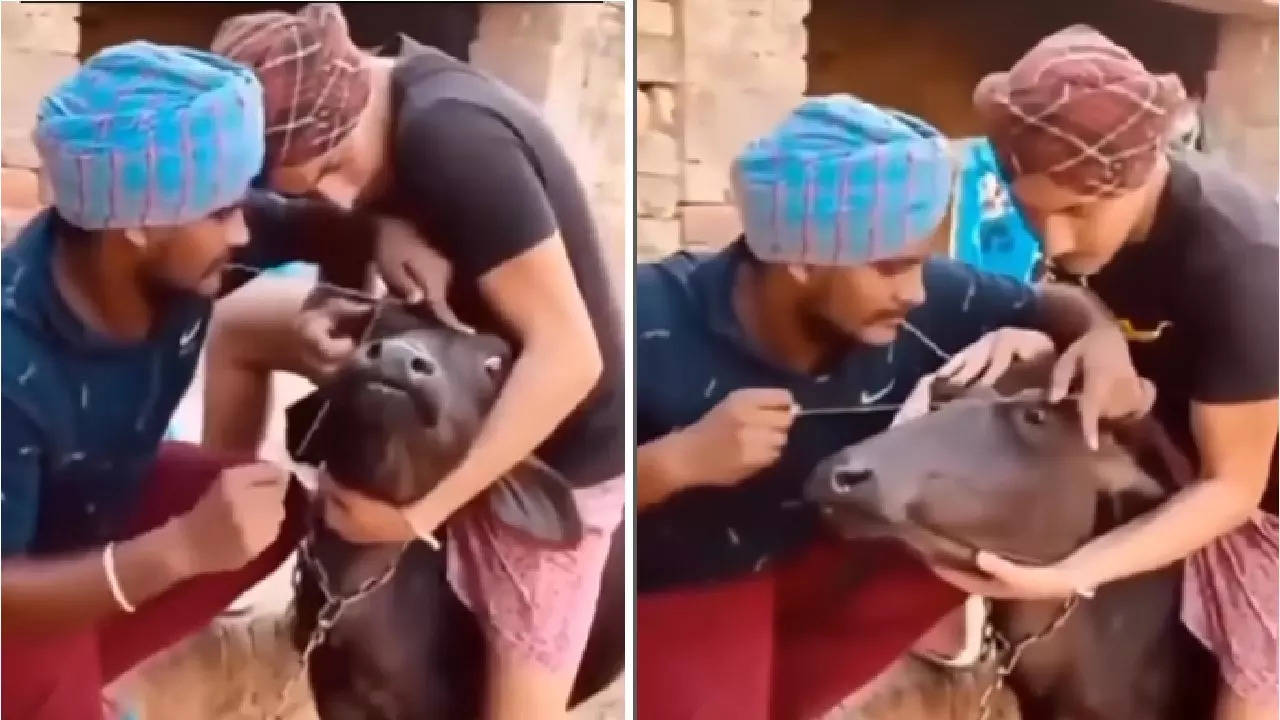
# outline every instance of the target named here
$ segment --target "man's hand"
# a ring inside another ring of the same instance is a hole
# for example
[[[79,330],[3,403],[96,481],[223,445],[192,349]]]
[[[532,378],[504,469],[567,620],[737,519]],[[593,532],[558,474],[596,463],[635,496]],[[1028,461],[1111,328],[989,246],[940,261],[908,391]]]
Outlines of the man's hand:
[[[317,382],[330,376],[337,371],[355,350],[356,342],[352,329],[369,316],[371,309],[369,304],[335,296],[330,296],[315,300],[309,300],[292,325],[299,341],[303,366],[310,379]]]
[[[1067,598],[1074,594],[1092,596],[1093,589],[1081,583],[1079,574],[1073,570],[1069,561],[1049,566],[1023,566],[1008,561],[992,553],[983,551],[977,554],[976,561],[979,570],[989,577],[982,577],[969,572],[941,566],[930,566],[934,573],[944,580],[970,594],[998,600],[1039,600]]]
[[[391,293],[411,304],[428,303],[441,321],[458,329],[472,331],[454,315],[447,302],[447,294],[452,276],[452,265],[409,223],[398,218],[380,217],[378,223],[378,236],[375,243],[374,259],[379,272]]]
[[[1149,412],[1155,400],[1155,389],[1151,382],[1138,376],[1130,357],[1126,340],[1118,328],[1108,326],[1094,329],[1084,334],[1065,351],[1055,364],[1048,400],[1057,403],[1067,396],[1074,381],[1080,377],[1079,412],[1086,442],[1091,449],[1098,448],[1098,424],[1100,418],[1116,420],[1140,417]]]
[[[323,515],[325,523],[345,540],[357,544],[408,542],[416,536],[405,514],[405,509],[388,504],[341,486],[326,473],[320,473],[320,494],[323,504]],[[435,531],[434,527],[426,532]]]
[[[794,401],[789,391],[779,389],[742,389],[730,393],[695,424],[673,434],[674,445],[683,485],[733,485],[771,465],[778,459],[786,442],[788,431],[795,417]]]
[[[1003,328],[988,333],[972,345],[953,356],[936,374],[940,377],[945,378],[955,385],[966,387],[972,384],[991,386],[1004,374],[1015,361],[1029,361],[1053,353],[1054,347],[1052,339],[1047,335],[1038,331],[1014,328]]]
[[[239,569],[261,553],[276,539],[285,514],[284,499],[290,477],[286,471],[270,463],[259,462],[229,468],[223,471],[193,509],[179,519],[179,537],[185,547],[185,554],[194,573],[209,573]]]

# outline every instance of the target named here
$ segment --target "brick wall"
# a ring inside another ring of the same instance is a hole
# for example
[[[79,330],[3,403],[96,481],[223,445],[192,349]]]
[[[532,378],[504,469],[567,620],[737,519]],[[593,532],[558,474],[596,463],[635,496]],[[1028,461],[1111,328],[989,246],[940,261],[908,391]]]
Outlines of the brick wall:
[[[746,142],[770,129],[799,101],[804,89],[806,35],[802,21],[810,6],[806,0],[643,0],[636,4],[637,36],[637,257],[642,260],[656,258],[682,247],[717,247],[734,238],[740,230],[737,215],[730,202],[728,171],[730,162]]]
[[[625,142],[623,10],[618,5],[518,4],[493,3],[480,7],[480,21],[471,47],[472,61],[530,97],[543,111],[576,162],[592,203],[603,243],[610,249],[616,279],[624,272]],[[78,3],[5,3],[0,8],[3,13],[3,196],[4,237],[6,242],[38,208],[38,161],[30,136],[39,99],[78,67],[77,58],[104,46],[136,38],[204,47],[221,19],[244,10],[238,3],[201,3],[167,14],[163,5],[136,3],[87,4],[83,9]],[[424,20],[413,13],[394,22],[431,22],[436,24],[414,34],[429,42],[448,44],[467,33],[466,18],[448,18],[447,28],[436,27],[445,8],[423,6],[418,13],[437,13]],[[346,7],[353,33],[366,39],[386,34],[381,29],[393,21],[378,17],[359,18],[356,14],[371,11],[354,2]]]
[[[482,8],[477,36],[471,47],[471,62],[517,89],[541,108],[552,128],[570,154],[590,200],[602,243],[609,252],[615,282],[619,288],[625,268],[625,206],[626,178],[625,157],[624,16],[622,7],[612,4],[493,3]]]
[[[1155,70],[1179,73],[1191,93],[1205,98],[1203,115],[1209,151],[1272,192],[1277,186],[1277,37],[1275,0],[1179,0],[1173,3],[1153,0],[1078,0],[1072,3],[1022,3],[1017,0],[916,0],[909,12],[896,0],[638,0],[637,5],[637,258],[655,259],[681,248],[715,247],[734,237],[740,227],[728,197],[728,164],[745,142],[765,131],[806,94],[849,92],[929,118],[948,134],[963,135],[979,131],[969,100],[973,85],[984,73],[1005,68],[1044,35],[1074,22],[1091,22],[1131,49]],[[1233,15],[1202,12],[1211,7]]]
[[[78,3],[2,3],[0,7],[0,28],[4,32],[0,44],[4,76],[0,88],[0,124],[2,128],[2,203],[0,207],[3,242],[7,243],[17,231],[40,207],[38,188],[38,159],[30,134],[40,99],[78,67],[77,52],[79,48]]]
[[[1276,193],[1279,184],[1277,175],[1280,170],[1280,149],[1277,144],[1280,127],[1280,105],[1277,101],[1278,41],[1275,11],[1268,17],[1237,16],[1223,17],[1216,66],[1208,75],[1208,90],[1203,109],[1206,139],[1211,153],[1223,159],[1227,165],[1244,173],[1269,192]]]

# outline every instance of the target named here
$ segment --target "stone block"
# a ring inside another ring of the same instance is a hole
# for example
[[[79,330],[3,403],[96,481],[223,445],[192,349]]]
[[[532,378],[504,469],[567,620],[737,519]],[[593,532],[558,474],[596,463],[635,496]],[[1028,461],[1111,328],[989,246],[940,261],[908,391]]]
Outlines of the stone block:
[[[6,167],[18,167],[32,169],[40,167],[40,160],[29,128],[25,131],[11,131],[7,130],[3,132],[1,164]]]
[[[642,217],[637,219],[636,228],[636,250],[635,257],[637,262],[650,262],[658,260],[680,250],[680,226],[677,221]]]
[[[24,2],[20,3],[3,3],[0,7],[0,43],[6,48],[18,50],[57,53],[72,56],[79,52],[81,31],[78,19],[81,5],[77,3]]]
[[[674,130],[676,122],[676,92],[673,87],[665,85],[655,85],[650,87],[647,94],[649,97],[655,125],[665,130]]]
[[[681,135],[685,182],[681,199],[694,204],[721,204],[727,200],[729,163],[748,141],[768,131],[800,101],[806,82],[806,31],[800,20],[808,12],[809,0],[722,0],[718,2],[681,2],[680,27],[699,29],[680,38],[684,57],[684,78],[678,89],[678,125]]]
[[[78,60],[72,56],[51,53],[12,49],[6,44],[0,50],[0,61],[4,68],[4,81],[0,89],[0,106],[3,110],[0,120],[6,140],[10,135],[29,136],[34,124],[39,103],[47,93],[72,74],[79,66]]]
[[[636,37],[636,81],[642,83],[654,82],[665,83],[675,83],[680,81],[682,73],[679,47],[672,37],[645,36]]]
[[[649,94],[641,89],[637,89],[635,95],[635,131],[638,135],[644,133],[650,128],[650,124],[652,120],[651,105]]]
[[[675,32],[675,26],[674,11],[670,3],[659,0],[638,0],[635,9],[635,22],[637,35],[673,36]]]
[[[679,197],[679,182],[674,178],[643,173],[637,173],[636,178],[636,213],[641,216],[665,219],[675,218]]]
[[[672,177],[677,177],[680,171],[677,142],[674,137],[651,129],[637,137],[635,163],[637,172]]]
[[[0,172],[0,204],[6,209],[34,209],[40,206],[40,196],[38,174],[34,171],[29,169],[4,167]]]
[[[741,222],[736,207],[730,204],[716,205],[683,205],[680,209],[681,234],[684,247],[711,250],[719,250],[742,234]]]

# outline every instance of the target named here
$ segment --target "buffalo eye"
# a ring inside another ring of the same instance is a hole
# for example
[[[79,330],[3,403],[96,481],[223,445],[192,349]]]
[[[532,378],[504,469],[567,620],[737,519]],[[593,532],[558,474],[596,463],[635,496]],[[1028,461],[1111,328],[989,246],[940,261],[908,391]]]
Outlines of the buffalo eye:
[[[485,359],[483,366],[488,375],[492,377],[496,376],[502,370],[502,359],[498,356],[492,356]]]
[[[1045,410],[1040,407],[1028,407],[1023,412],[1023,419],[1028,423],[1034,425],[1043,425],[1046,421],[1047,416]]]
[[[873,476],[870,470],[838,470],[832,474],[830,483],[832,490],[838,494],[846,494],[850,492],[855,484],[868,480]]]

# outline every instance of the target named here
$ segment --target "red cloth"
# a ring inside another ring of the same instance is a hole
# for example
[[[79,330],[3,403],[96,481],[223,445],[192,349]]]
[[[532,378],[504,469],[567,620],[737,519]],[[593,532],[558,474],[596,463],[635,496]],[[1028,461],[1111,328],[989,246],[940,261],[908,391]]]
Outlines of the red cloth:
[[[93,627],[64,635],[21,636],[15,629],[7,626],[0,647],[0,692],[5,720],[99,720],[102,716],[102,687],[150,656],[205,626],[240,594],[278,567],[289,555],[305,530],[305,493],[295,484],[286,499],[288,511],[279,539],[262,554],[238,571],[198,576],[176,586],[139,607],[134,614],[120,613]],[[141,507],[125,536],[132,537],[151,529],[190,509],[225,466],[236,464],[193,445],[181,443],[164,443],[144,487]]]
[[[834,543],[817,543],[795,560],[748,578],[705,586],[638,595],[636,604],[635,671],[636,716],[648,720],[795,720],[813,718],[832,708],[890,664],[951,609],[963,602],[963,593],[942,582],[899,546],[880,543]]]
[[[1006,72],[989,75],[980,82],[974,94],[975,107],[986,120],[989,136],[1005,168],[1014,177],[1044,174],[1060,186],[1088,196],[1106,196],[1139,186],[1147,177],[1164,143],[1176,110],[1185,102],[1185,93],[1177,75],[1151,75],[1131,53],[1088,26],[1075,25],[1046,37]]]
[[[221,24],[211,44],[212,51],[251,68],[262,84],[265,120],[266,162],[269,167],[300,165],[325,154],[351,133],[370,97],[370,74],[359,51],[349,37],[346,21],[337,3],[311,3],[302,8],[296,15],[275,10],[234,16]]]

